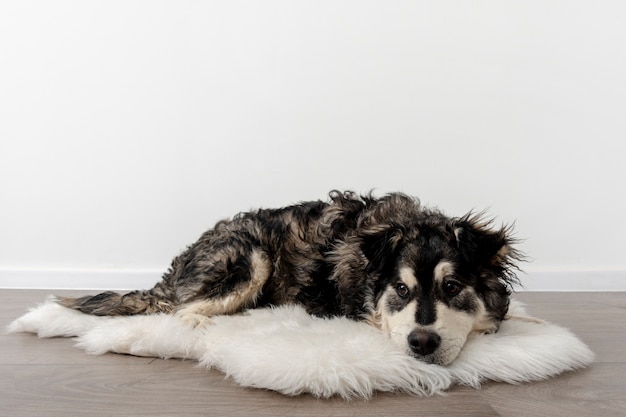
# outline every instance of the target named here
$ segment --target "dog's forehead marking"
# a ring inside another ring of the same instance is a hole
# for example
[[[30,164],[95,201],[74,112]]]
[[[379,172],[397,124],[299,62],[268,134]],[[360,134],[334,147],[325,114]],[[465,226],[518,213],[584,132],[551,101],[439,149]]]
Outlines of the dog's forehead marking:
[[[402,281],[410,288],[416,288],[418,283],[415,273],[415,272],[412,268],[405,266],[400,269],[399,275]]]
[[[454,267],[452,263],[446,260],[443,260],[438,263],[434,269],[434,277],[435,281],[439,282],[443,280],[447,276],[454,275]]]

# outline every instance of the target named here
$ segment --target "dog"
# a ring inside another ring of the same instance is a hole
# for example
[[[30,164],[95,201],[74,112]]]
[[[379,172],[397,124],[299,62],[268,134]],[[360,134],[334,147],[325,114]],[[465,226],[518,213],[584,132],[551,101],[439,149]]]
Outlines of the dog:
[[[523,259],[516,249],[511,227],[493,228],[483,215],[470,213],[462,217],[452,218],[435,209],[424,208],[417,199],[401,193],[394,193],[378,198],[369,195],[359,196],[352,192],[332,191],[328,201],[312,201],[277,209],[262,209],[241,213],[228,220],[220,221],[174,259],[165,275],[152,289],[121,294],[112,292],[76,298],[57,298],[59,304],[91,315],[112,316],[160,313],[176,314],[187,324],[194,327],[211,325],[211,316],[242,313],[248,309],[289,304],[300,304],[312,315],[325,317],[342,316],[367,323],[383,331],[409,354],[427,363],[448,365],[457,357],[471,332],[494,333],[507,314],[512,287],[516,282],[517,262]]]

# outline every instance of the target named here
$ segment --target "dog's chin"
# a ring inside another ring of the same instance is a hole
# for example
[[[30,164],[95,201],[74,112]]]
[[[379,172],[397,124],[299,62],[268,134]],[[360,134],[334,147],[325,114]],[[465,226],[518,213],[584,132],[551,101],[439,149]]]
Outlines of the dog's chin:
[[[429,364],[437,365],[442,366],[447,366],[454,362],[454,360],[459,356],[460,350],[456,352],[446,352],[448,353],[440,352],[435,352],[431,354],[427,355],[421,355],[414,352],[409,349],[407,350],[409,355],[422,362]]]

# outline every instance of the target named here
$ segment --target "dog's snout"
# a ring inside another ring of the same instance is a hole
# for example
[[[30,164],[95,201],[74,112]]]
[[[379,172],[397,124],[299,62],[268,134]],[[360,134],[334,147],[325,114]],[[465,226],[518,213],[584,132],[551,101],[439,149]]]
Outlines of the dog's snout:
[[[433,332],[421,330],[415,330],[409,334],[408,339],[408,343],[412,350],[416,353],[420,355],[425,356],[430,354],[434,352],[439,346],[441,342],[441,337],[437,334]]]

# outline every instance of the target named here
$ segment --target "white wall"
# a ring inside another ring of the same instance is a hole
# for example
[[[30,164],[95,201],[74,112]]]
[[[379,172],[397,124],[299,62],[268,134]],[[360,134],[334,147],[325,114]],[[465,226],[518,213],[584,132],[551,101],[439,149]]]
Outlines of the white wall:
[[[486,207],[503,222],[517,221],[518,235],[527,240],[520,246],[535,261],[525,267],[530,289],[626,289],[626,203],[623,141],[626,135],[626,2],[620,1],[352,1],[14,1],[0,4],[0,286],[87,287],[138,287],[151,285],[178,252],[219,219],[253,207],[278,206],[302,200],[323,198],[333,188],[383,192],[402,190],[455,215]]]

